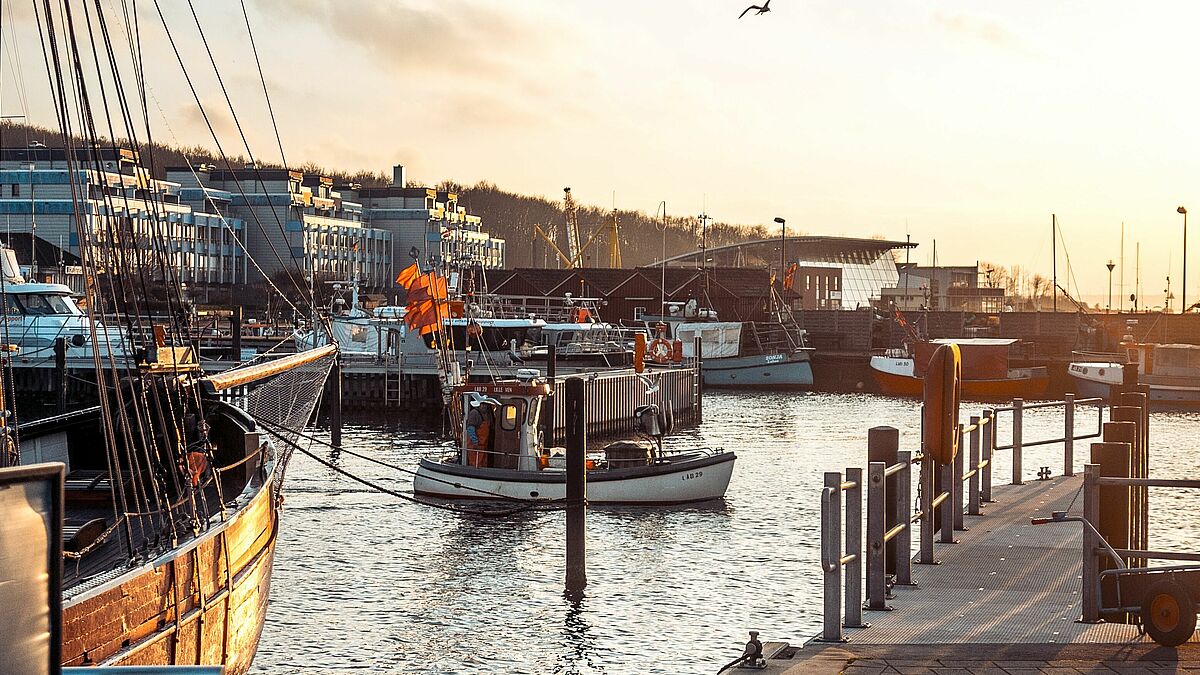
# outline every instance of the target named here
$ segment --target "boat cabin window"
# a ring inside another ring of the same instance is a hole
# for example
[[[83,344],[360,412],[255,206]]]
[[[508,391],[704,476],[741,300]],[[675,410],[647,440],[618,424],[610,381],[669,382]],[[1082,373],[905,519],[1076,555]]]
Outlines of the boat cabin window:
[[[50,315],[63,314],[68,315],[73,314],[73,307],[68,298],[59,295],[41,294],[7,294],[5,300],[6,312],[10,314],[19,313],[30,315]]]
[[[499,416],[501,428],[507,431],[511,431],[516,429],[519,423],[519,411],[516,405],[509,404],[502,407]]]

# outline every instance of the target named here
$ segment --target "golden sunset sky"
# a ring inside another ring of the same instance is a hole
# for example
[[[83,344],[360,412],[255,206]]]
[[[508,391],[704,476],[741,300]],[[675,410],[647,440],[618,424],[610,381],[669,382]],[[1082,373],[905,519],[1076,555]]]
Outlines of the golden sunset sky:
[[[1200,207],[1200,41],[1200,2],[909,0],[874,2],[772,0],[770,14],[736,18],[748,1],[392,0],[246,0],[288,158],[345,169],[387,170],[402,162],[417,180],[491,181],[511,190],[557,198],[566,184],[586,203],[653,211],[664,198],[672,215],[707,213],[720,220],[754,224],[785,216],[790,228],[812,234],[905,238],[921,243],[913,259],[928,263],[934,238],[940,264],[969,264],[981,259],[1050,273],[1050,213],[1057,213],[1075,279],[1065,283],[1066,256],[1060,258],[1060,282],[1090,302],[1104,302],[1108,276],[1103,263],[1119,256],[1121,222],[1126,223],[1125,294],[1133,283],[1135,242],[1140,241],[1144,304],[1160,304],[1168,272],[1177,297],[1182,268],[1182,220],[1177,205]],[[279,160],[238,2],[216,0],[196,4],[255,154]],[[212,145],[182,79],[152,2],[137,2],[157,141]],[[1,112],[52,125],[45,73],[30,8],[7,10]],[[186,4],[161,0],[167,19],[228,150],[241,149]],[[1200,265],[1191,266],[1188,298],[1200,301]],[[1200,262],[1199,218],[1188,258]]]

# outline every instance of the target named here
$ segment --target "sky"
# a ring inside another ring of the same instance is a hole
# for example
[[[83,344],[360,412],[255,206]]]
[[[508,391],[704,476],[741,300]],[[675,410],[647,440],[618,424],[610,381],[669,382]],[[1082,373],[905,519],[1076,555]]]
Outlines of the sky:
[[[1183,263],[1183,218],[1175,207],[1200,204],[1200,90],[1195,81],[1200,3],[994,0],[771,0],[771,13],[737,19],[745,0],[428,0],[245,0],[289,164],[311,161],[337,169],[386,171],[400,162],[417,181],[490,181],[506,189],[558,199],[565,185],[583,202],[653,212],[663,199],[672,215],[707,213],[721,221],[764,225],[785,217],[790,231],[816,235],[877,236],[920,243],[912,260],[929,264],[935,239],[939,264],[998,263],[1051,273],[1051,213],[1059,218],[1059,282],[1089,302],[1107,303],[1108,259],[1117,261],[1113,293],[1132,291],[1138,243],[1144,305],[1162,304],[1167,275],[1179,297]],[[277,162],[279,155],[239,2],[210,0],[195,7],[254,155]],[[151,1],[137,0],[155,140],[190,145],[213,145]],[[0,113],[53,124],[47,80],[30,5],[6,2]],[[186,3],[160,0],[163,14],[222,143],[230,153],[244,151]],[[1188,304],[1200,299],[1200,219],[1189,252]],[[101,0],[119,27],[120,0]],[[1122,222],[1125,230],[1124,265],[1120,265]]]

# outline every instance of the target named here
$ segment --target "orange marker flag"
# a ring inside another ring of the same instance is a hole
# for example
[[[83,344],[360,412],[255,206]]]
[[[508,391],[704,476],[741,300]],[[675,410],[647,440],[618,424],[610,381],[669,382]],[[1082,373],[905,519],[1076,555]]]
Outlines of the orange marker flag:
[[[421,276],[408,287],[408,303],[421,302],[427,300],[445,300],[447,296],[447,283],[444,277],[434,274]]]
[[[784,277],[783,288],[786,290],[791,290],[794,283],[794,276],[797,269],[797,263],[791,263],[788,267]]]
[[[411,284],[421,276],[419,266],[415,263],[414,263],[400,272],[396,279],[396,283],[407,289],[411,286]]]

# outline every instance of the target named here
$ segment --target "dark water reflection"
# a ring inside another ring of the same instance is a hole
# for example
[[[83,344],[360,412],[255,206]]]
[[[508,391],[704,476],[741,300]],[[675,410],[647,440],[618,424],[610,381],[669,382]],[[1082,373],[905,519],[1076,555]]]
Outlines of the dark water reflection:
[[[866,395],[713,392],[706,396],[706,423],[672,437],[674,446],[716,445],[737,452],[739,458],[727,497],[721,501],[676,508],[596,508],[587,513],[589,586],[582,600],[564,598],[565,516],[560,512],[528,512],[505,518],[489,518],[431,509],[369,491],[298,454],[290,468],[270,606],[255,669],[260,673],[709,673],[739,653],[748,629],[761,630],[763,638],[799,641],[818,632],[820,623],[819,496],[823,472],[864,465],[866,434],[870,426],[891,425],[901,429],[901,449],[917,449],[917,402]],[[438,440],[439,422],[361,418],[345,435],[347,447],[408,468]],[[1155,475],[1200,477],[1192,444],[1200,418],[1195,412],[1154,414]],[[1173,493],[1155,496],[1155,514],[1164,518],[1153,545],[1180,548],[1195,545],[1197,494]],[[411,491],[411,477],[343,454],[338,465],[401,490]],[[1029,411],[1025,433],[1045,438],[1063,433],[1059,412]],[[1029,479],[1043,464],[1061,473],[1062,447],[1029,448],[1023,462]],[[1007,455],[997,457],[996,484],[1011,475]],[[1095,424],[1094,417],[1079,413],[1078,429]],[[1078,466],[1086,456],[1086,441],[1076,451]],[[982,409],[965,403],[965,414]]]

